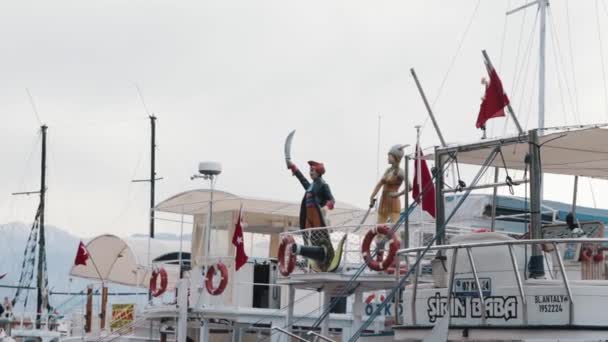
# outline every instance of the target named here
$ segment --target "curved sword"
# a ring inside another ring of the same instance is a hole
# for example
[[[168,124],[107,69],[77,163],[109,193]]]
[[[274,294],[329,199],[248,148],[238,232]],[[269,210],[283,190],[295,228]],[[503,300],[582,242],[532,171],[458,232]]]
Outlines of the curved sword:
[[[293,138],[295,134],[296,130],[294,130],[290,132],[286,139],[284,147],[285,160],[288,167],[289,167],[289,163],[291,160],[291,146]]]

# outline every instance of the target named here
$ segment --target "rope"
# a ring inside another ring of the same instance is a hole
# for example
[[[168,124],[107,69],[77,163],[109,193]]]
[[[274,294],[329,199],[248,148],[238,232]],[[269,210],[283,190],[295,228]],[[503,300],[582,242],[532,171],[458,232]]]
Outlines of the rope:
[[[580,123],[580,119],[576,108],[572,93],[568,84],[567,74],[565,70],[565,64],[563,60],[563,55],[561,52],[561,47],[559,43],[559,37],[554,23],[552,11],[550,7],[549,9],[549,20],[551,32],[552,41],[556,48],[552,50],[555,61],[556,69],[559,65],[563,74],[564,82],[567,92],[568,97],[575,121],[576,123]],[[562,92],[563,92],[561,84],[560,70],[558,70],[557,76],[559,89],[560,93],[560,100],[562,104],[562,110],[565,116],[566,109],[564,103]]]
[[[503,33],[502,31],[501,45],[499,57],[498,70],[502,70],[502,65],[504,53],[504,46],[505,44],[508,19],[507,15],[504,16]],[[508,122],[510,118],[510,115],[506,115],[503,125],[503,135],[505,135]],[[494,132],[495,125],[493,123],[490,127],[490,135],[493,136]],[[510,9],[511,5],[511,0],[508,0],[507,4],[505,12],[506,12]]]
[[[524,98],[525,90],[525,85],[529,69],[531,57],[531,53],[530,52],[535,39],[535,35],[537,26],[536,24],[538,20],[538,11],[535,18],[530,36],[528,40],[526,52],[527,57],[523,61],[522,68],[516,76],[514,82],[512,89],[512,94],[515,94],[515,88],[519,86],[521,81],[525,84],[520,88],[521,92],[519,98]],[[521,106],[523,102],[522,100],[518,108],[518,113],[521,112]]]
[[[30,287],[33,278],[36,256],[35,254],[38,241],[39,223],[39,218],[41,211],[40,204],[39,206],[27,241],[23,255],[22,269],[19,280],[19,287],[16,291],[12,303],[15,306],[21,295],[23,288]],[[24,302],[24,308],[26,308],[29,296],[29,291],[26,291]]]
[[[431,105],[431,108],[434,108],[439,99],[456,60],[460,53],[462,47],[470,29],[478,11],[479,5],[480,7],[481,0],[478,0],[473,10],[473,12],[466,27],[464,32],[459,41],[456,51],[451,60],[448,68],[437,91],[437,94],[434,99]],[[423,131],[429,119],[428,115],[422,126]]]
[[[456,157],[454,157],[454,161],[456,166],[458,180],[456,185],[455,186],[457,192],[461,192],[466,186],[466,184],[461,178],[460,172],[459,169],[459,165],[458,161]]]
[[[580,122],[580,110],[578,94],[576,76],[574,64],[574,57],[572,45],[571,30],[570,22],[569,7],[569,3],[567,0],[565,3],[565,8],[567,23],[567,28],[568,46],[570,58],[570,64],[572,75],[573,85],[574,97],[577,117]]]
[[[601,29],[599,15],[598,0],[595,0],[595,10],[598,38],[602,71],[602,75],[604,90],[604,101],[606,113],[608,117],[608,87],[606,77],[605,65],[604,62],[603,49],[601,33]]]
[[[508,169],[504,157],[502,150],[503,149],[499,149],[499,153],[501,158],[506,175],[505,182],[508,187],[510,195],[514,195],[514,185],[519,185],[519,183],[515,183],[509,175]]]

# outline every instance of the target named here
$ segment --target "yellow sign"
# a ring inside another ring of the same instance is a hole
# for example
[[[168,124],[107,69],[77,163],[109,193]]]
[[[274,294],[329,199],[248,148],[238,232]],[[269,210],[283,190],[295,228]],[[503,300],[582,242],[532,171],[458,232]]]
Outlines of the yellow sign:
[[[112,318],[110,323],[110,327],[112,331],[121,330],[125,329],[131,331],[131,327],[127,327],[134,321],[134,304],[112,304]],[[128,332],[125,331],[121,333]]]

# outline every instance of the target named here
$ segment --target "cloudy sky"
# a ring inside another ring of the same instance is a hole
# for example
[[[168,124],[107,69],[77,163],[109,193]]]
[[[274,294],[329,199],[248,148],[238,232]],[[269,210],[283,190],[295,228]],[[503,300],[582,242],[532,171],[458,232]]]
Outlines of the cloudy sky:
[[[47,222],[81,235],[146,233],[147,227],[148,186],[130,180],[149,176],[149,112],[158,115],[158,175],[165,178],[157,186],[157,201],[181,191],[206,186],[202,181],[189,181],[200,160],[218,160],[225,166],[217,188],[244,195],[298,201],[302,190],[283,165],[283,141],[290,130],[297,129],[293,150],[294,158],[303,169],[308,158],[326,162],[327,178],[337,199],[365,207],[377,173],[378,118],[381,114],[380,139],[382,168],[387,148],[396,143],[415,143],[415,125],[423,125],[422,142],[426,148],[439,143],[408,70],[415,67],[448,141],[469,141],[482,136],[474,127],[482,89],[480,78],[485,74],[480,51],[486,49],[496,65],[523,125],[530,129],[537,126],[538,29],[535,25],[535,7],[505,18],[505,11],[526,1],[283,1],[112,1],[90,2],[57,0],[51,3],[3,1],[0,5],[0,116],[0,154],[2,158],[0,184],[0,222],[31,221],[37,201],[35,197],[13,197],[10,192],[34,190],[39,186],[39,127],[42,121],[49,125],[48,196]],[[553,0],[547,25],[547,125],[608,122],[601,56],[608,64],[608,5],[594,0],[573,1]],[[570,201],[571,179],[549,177],[546,198]],[[513,125],[497,118],[488,126],[492,135],[515,133]],[[593,205],[589,180],[581,184],[581,204]],[[606,183],[593,180],[597,205],[604,203]],[[174,229],[159,224],[159,231]]]

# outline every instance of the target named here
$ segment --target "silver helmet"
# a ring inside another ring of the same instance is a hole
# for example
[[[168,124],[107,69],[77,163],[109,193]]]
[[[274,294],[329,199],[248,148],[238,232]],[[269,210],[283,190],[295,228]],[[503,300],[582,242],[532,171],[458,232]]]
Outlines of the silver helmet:
[[[399,161],[403,158],[404,154],[404,149],[410,145],[404,145],[398,144],[393,146],[392,146],[389,151],[388,154],[392,155]]]

